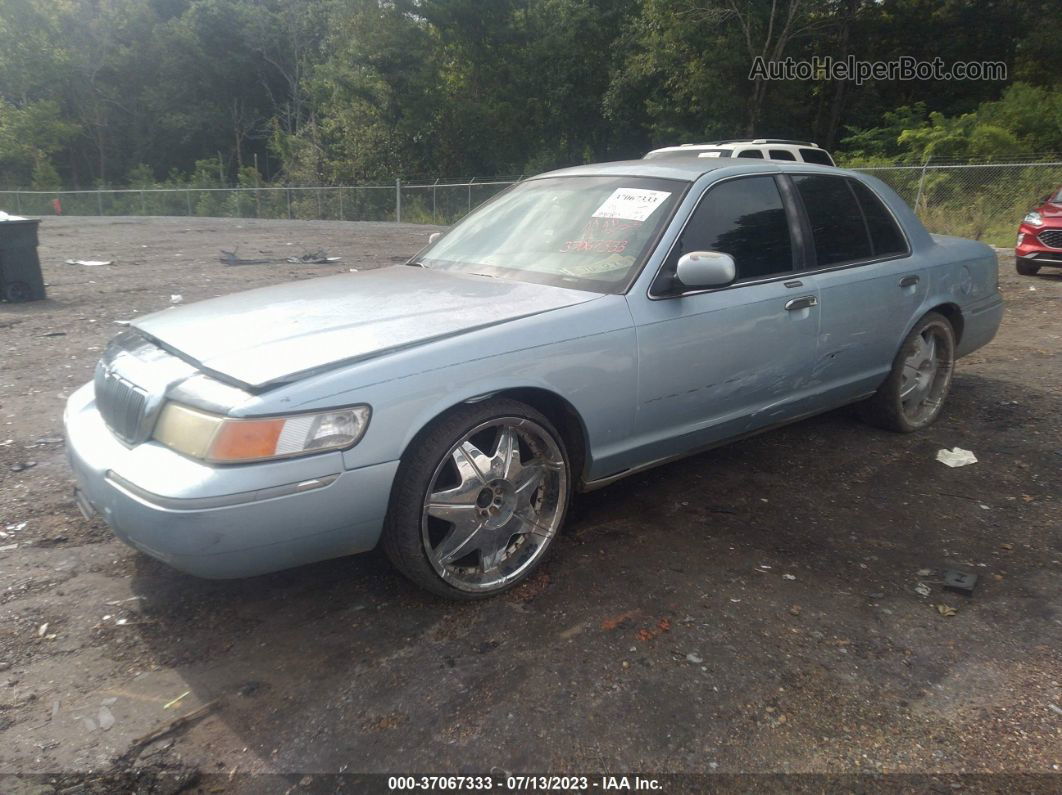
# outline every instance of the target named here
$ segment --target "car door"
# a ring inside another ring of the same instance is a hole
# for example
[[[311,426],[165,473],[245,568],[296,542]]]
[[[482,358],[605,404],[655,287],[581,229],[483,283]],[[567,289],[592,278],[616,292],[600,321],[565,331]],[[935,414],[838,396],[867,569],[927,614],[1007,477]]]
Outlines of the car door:
[[[639,379],[631,466],[660,459],[714,443],[800,414],[806,397],[804,381],[813,364],[818,326],[818,289],[813,277],[794,277],[793,272],[800,248],[794,234],[795,211],[783,202],[776,176],[756,175],[723,180],[709,187],[695,208],[648,293],[628,295],[637,337]],[[690,251],[721,251],[734,257],[737,274],[736,282],[721,289],[687,291],[672,277],[679,256]]]
[[[928,287],[926,272],[910,255],[909,244],[887,206],[861,181],[841,175],[793,174],[791,179],[805,216],[810,244],[809,268],[815,271],[820,294],[820,319],[819,338],[813,377],[820,386],[823,404],[847,402],[873,392],[886,377],[907,328],[923,302]]]

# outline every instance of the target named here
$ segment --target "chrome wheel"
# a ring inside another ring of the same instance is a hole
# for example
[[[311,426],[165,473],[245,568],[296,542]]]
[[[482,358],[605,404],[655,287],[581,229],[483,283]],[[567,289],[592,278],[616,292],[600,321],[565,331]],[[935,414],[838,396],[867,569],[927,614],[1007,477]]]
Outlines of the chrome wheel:
[[[938,412],[949,386],[952,369],[952,350],[948,339],[942,339],[943,331],[935,325],[929,325],[912,339],[913,345],[903,363],[899,392],[903,415],[913,424],[925,423]]]
[[[539,560],[556,534],[565,512],[568,490],[568,475],[565,458],[553,436],[535,421],[519,417],[502,417],[479,424],[451,446],[434,470],[422,505],[421,536],[424,551],[435,572],[449,585],[463,591],[479,592],[499,589],[514,580]]]

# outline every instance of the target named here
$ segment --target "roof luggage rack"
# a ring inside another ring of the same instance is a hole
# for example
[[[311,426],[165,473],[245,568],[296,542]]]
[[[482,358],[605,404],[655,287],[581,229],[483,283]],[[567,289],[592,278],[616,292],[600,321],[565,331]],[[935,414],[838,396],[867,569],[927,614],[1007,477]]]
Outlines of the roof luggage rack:
[[[743,138],[739,139],[728,139],[698,143],[684,143],[680,145],[683,147],[706,146],[714,146],[737,143],[758,144],[785,144],[809,147],[814,148],[819,148],[816,143],[787,139],[778,139],[774,138],[764,139],[754,139]]]

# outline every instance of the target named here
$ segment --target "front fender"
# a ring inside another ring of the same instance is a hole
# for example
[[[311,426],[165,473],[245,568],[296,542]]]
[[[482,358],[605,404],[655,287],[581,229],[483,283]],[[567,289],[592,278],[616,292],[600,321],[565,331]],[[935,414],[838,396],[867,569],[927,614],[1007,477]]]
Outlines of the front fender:
[[[633,330],[628,328],[492,358],[458,365],[429,377],[404,379],[414,396],[395,411],[382,410],[373,419],[374,426],[360,445],[346,453],[348,467],[363,466],[368,459],[392,460],[402,455],[417,434],[438,417],[458,405],[505,391],[532,388],[556,395],[574,408],[586,432],[588,475],[595,476],[601,460],[612,448],[619,448],[631,433],[636,395],[636,376]],[[365,394],[371,404],[375,399],[370,391]]]
[[[360,443],[343,454],[347,469],[398,459],[415,436],[434,419],[459,403],[505,390],[532,388],[544,390],[563,398],[578,412],[586,430],[588,464],[595,473],[602,459],[619,450],[630,435],[634,415],[637,379],[635,330],[623,295],[607,295],[583,304],[540,314],[402,351],[336,371],[329,372],[260,396],[255,406],[244,406],[247,414],[279,413],[291,410],[302,411],[367,402],[373,411],[369,427]]]

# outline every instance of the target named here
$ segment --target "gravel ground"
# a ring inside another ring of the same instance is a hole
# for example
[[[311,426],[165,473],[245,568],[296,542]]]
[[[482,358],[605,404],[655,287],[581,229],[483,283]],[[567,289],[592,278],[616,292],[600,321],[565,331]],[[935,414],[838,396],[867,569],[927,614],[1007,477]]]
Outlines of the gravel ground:
[[[243,581],[208,582],[181,575],[120,545],[103,525],[82,520],[73,503],[61,432],[62,399],[87,379],[117,320],[238,289],[387,264],[415,253],[433,228],[406,225],[201,219],[45,219],[40,249],[50,296],[46,302],[0,306],[0,778],[0,791],[39,786],[176,790],[210,781],[214,792],[307,788],[315,775],[339,772],[526,772],[1048,774],[1062,772],[1062,411],[1062,275],[1017,277],[1010,257],[1001,256],[1007,315],[997,341],[960,362],[942,420],[923,433],[902,437],[863,426],[847,411],[835,412],[668,466],[577,499],[567,529],[540,574],[516,591],[486,603],[459,605],[434,600],[407,583],[375,553]],[[322,248],[344,260],[331,266],[219,264],[217,250],[238,248],[240,257],[284,257]],[[944,592],[940,580],[946,567],[979,575],[973,597]],[[938,448],[973,449],[978,464],[951,470],[934,460]],[[150,733],[191,712],[194,718],[152,743]],[[68,258],[115,260],[98,268],[62,264]],[[1048,775],[1022,787],[1047,791],[1062,780]]]

